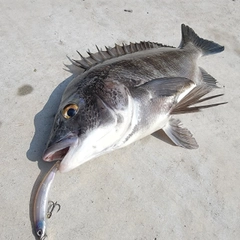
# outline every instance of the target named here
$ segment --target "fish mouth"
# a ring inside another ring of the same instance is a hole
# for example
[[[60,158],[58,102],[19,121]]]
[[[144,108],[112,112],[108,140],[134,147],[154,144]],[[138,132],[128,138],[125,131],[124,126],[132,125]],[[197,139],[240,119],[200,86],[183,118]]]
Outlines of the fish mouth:
[[[78,138],[76,135],[70,134],[72,135],[67,135],[59,141],[49,146],[45,151],[43,155],[43,160],[48,162],[60,160],[64,160],[63,159],[67,154],[69,152],[70,148],[74,146],[78,140]]]

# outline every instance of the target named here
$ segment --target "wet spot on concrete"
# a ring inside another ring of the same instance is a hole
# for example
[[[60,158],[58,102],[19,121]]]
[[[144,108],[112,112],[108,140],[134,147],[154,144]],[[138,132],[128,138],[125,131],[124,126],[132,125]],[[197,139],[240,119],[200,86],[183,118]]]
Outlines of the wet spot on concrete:
[[[27,84],[26,85],[22,85],[24,86],[18,88],[18,93],[16,93],[20,96],[24,96],[31,93],[33,91],[33,87],[31,85]]]
[[[0,120],[0,128],[2,126],[2,122]]]

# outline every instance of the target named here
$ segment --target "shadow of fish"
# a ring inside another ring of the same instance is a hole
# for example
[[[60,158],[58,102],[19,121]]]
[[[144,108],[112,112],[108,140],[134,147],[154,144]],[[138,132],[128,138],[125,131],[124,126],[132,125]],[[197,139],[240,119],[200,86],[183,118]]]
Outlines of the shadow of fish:
[[[132,43],[120,46],[116,44],[114,48],[106,48],[106,51],[99,50],[95,53],[88,52],[89,57],[85,58],[80,54],[82,60],[73,60],[74,64],[85,69],[85,72],[71,81],[64,92],[55,120],[47,147],[43,157],[44,161],[62,160],[59,171],[66,172],[89,160],[108,152],[121,148],[158,130],[162,129],[176,145],[189,149],[193,149],[199,147],[189,130],[181,127],[180,121],[171,116],[175,114],[196,112],[201,109],[219,105],[224,103],[211,104],[199,106],[194,105],[210,99],[221,96],[223,94],[202,98],[216,87],[216,80],[201,68],[197,66],[198,57],[221,52],[225,49],[216,43],[201,38],[188,26],[182,25],[182,40],[178,48],[163,45],[158,43],[148,42]]]

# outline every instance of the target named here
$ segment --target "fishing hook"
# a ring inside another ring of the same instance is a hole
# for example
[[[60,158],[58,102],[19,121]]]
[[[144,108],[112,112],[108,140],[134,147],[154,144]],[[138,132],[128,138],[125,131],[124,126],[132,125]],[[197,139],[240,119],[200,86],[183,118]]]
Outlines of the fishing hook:
[[[57,213],[61,208],[61,205],[57,203],[57,200],[56,202],[50,201],[49,200],[50,205],[48,209],[47,216],[47,218],[51,218],[53,212],[56,206],[58,207]]]

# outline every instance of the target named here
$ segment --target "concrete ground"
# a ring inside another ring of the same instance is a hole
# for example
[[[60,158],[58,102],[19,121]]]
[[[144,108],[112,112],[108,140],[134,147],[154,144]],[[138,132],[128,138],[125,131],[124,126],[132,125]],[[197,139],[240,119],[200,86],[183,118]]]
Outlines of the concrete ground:
[[[184,239],[223,239],[236,240],[240,238],[240,129],[239,125],[240,53],[240,4],[239,0],[163,1],[124,1],[89,0],[77,1],[46,1],[0,0],[0,62],[1,76],[0,87],[1,91],[0,140],[1,171],[0,178],[0,239],[35,239],[32,231],[31,218],[32,197],[40,180],[52,164],[41,161],[41,156],[49,135],[53,118],[64,88],[73,77],[63,64],[71,64],[66,57],[78,58],[76,49],[83,53],[88,49],[95,52],[95,43],[100,47],[145,40],[160,42],[178,47],[180,40],[180,24],[184,23],[192,27],[201,37],[215,41],[225,46],[224,53],[202,58],[198,63],[225,86],[222,101],[228,101],[228,104],[194,114],[179,117],[185,126],[190,129],[200,146],[198,150],[188,150],[173,146],[152,136],[147,137],[129,146],[91,161],[64,175],[58,172],[50,192],[50,199],[61,204],[61,210],[48,221],[48,239],[94,240],[117,239],[137,240]]]

